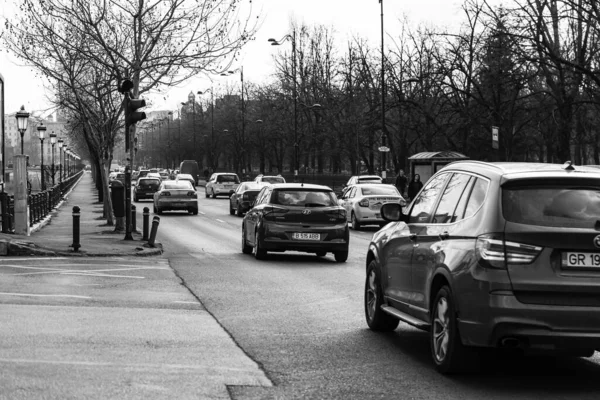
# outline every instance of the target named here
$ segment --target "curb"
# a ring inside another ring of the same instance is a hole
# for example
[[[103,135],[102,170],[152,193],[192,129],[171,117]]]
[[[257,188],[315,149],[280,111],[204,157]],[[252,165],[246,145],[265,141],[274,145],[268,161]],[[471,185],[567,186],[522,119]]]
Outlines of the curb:
[[[146,244],[142,245],[144,249],[134,252],[92,253],[57,250],[43,247],[30,242],[11,240],[0,240],[0,256],[41,256],[52,257],[56,256],[71,257],[104,257],[127,256],[147,257],[159,255],[163,254],[163,248],[161,243],[155,243],[155,247],[151,248]]]

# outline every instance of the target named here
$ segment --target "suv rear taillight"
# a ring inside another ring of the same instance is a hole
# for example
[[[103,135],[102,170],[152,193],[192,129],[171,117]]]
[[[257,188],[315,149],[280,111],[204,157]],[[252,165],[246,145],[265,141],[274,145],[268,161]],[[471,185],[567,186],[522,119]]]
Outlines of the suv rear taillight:
[[[538,246],[508,241],[504,241],[504,235],[500,233],[495,233],[491,234],[485,234],[478,237],[476,243],[476,251],[481,265],[485,267],[499,269],[506,269],[507,264],[528,264],[534,261],[536,257],[540,254],[543,248]]]

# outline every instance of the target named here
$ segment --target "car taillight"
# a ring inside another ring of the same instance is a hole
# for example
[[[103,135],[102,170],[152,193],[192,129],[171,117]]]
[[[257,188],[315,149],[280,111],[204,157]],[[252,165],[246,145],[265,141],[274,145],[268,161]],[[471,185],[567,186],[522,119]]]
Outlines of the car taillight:
[[[369,206],[369,202],[368,199],[364,199],[362,200],[357,204],[362,207],[367,207]]]
[[[187,196],[192,197],[196,197],[196,192],[194,191],[188,191]]]
[[[328,211],[327,214],[331,221],[339,222],[343,222],[347,220],[346,214],[346,210],[344,209],[338,209],[340,210],[336,210]]]
[[[478,237],[476,243],[476,249],[477,253],[480,258],[480,263],[485,267],[500,269],[506,269],[507,264],[528,264],[534,261],[536,257],[540,254],[543,248],[538,246],[509,241],[505,241],[503,234],[485,234]]]
[[[277,207],[271,206],[266,206],[263,210],[263,218],[266,220],[274,220],[278,217],[281,217],[290,211],[286,208]]]
[[[161,191],[160,196],[169,196],[171,195],[170,192],[162,192]]]

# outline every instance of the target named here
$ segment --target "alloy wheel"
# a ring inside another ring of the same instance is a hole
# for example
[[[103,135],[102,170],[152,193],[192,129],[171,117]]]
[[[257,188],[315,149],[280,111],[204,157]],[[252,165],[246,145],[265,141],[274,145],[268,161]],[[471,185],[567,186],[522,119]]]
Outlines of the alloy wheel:
[[[448,347],[450,340],[450,333],[449,326],[450,322],[449,309],[447,300],[445,297],[441,297],[436,305],[432,328],[433,332],[433,352],[438,362],[442,362],[446,357],[448,353]]]

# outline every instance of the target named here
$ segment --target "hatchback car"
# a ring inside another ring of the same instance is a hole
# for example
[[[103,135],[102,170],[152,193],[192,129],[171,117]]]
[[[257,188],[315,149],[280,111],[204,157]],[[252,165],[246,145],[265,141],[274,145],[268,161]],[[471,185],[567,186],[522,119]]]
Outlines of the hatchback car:
[[[138,201],[142,199],[153,198],[154,193],[158,190],[161,182],[159,178],[145,177],[138,179],[138,183],[133,188],[133,193],[134,201]]]
[[[358,230],[364,225],[378,225],[383,226],[389,223],[381,218],[380,209],[383,204],[392,202],[400,204],[402,207],[406,206],[406,202],[395,186],[386,184],[357,184],[349,187],[338,203],[344,207],[354,230]]]
[[[229,196],[233,194],[237,188],[240,183],[240,180],[237,174],[233,173],[213,173],[210,178],[205,187],[205,195],[207,198],[211,196],[215,198],[219,195],[225,195]]]
[[[329,187],[319,185],[299,184],[276,184],[263,187],[259,193],[253,206],[245,215],[242,225],[242,252],[246,254],[254,253],[256,259],[264,259],[268,251],[281,252],[290,250],[313,253],[320,257],[324,256],[329,252],[333,252],[336,262],[344,262],[348,259],[349,231],[347,223],[345,210],[337,204],[336,196]]]
[[[196,180],[192,175],[188,174],[179,174],[176,176],[176,180],[179,181],[187,180],[188,181],[194,186],[196,185]]]
[[[154,195],[154,213],[161,215],[163,211],[172,210],[186,210],[190,213],[197,215],[198,211],[197,193],[191,183],[187,181],[179,181],[167,180],[162,182],[158,191]]]
[[[286,183],[286,180],[281,175],[273,176],[264,175],[260,174],[255,178],[255,182],[258,183],[276,184],[279,183]]]
[[[381,212],[384,219],[394,221],[374,235],[367,252],[364,302],[367,323],[372,330],[389,331],[397,328],[399,320],[428,331],[433,362],[440,372],[449,373],[463,369],[476,348],[518,348],[530,351],[546,351],[575,356],[591,356],[600,345],[600,174],[590,169],[566,165],[523,163],[490,163],[467,161],[448,164],[428,181],[404,214],[399,204],[383,204]]]
[[[235,191],[230,197],[229,211],[231,215],[236,214],[239,216],[241,216],[250,209],[252,203],[253,203],[264,184],[260,184],[254,181],[248,182],[242,182]]]

